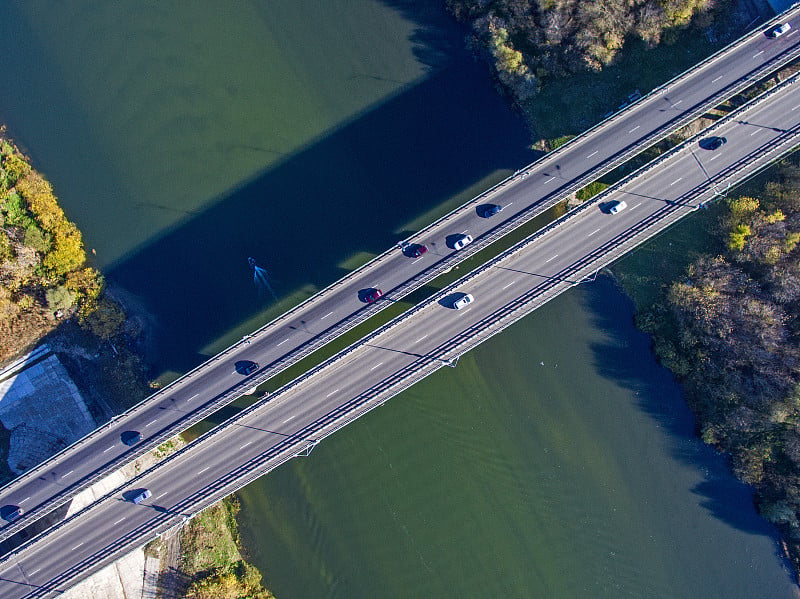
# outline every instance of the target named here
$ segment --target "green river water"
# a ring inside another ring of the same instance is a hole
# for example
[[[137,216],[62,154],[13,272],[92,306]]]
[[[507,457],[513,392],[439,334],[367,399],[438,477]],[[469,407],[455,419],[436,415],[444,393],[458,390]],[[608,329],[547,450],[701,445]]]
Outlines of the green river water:
[[[53,183],[69,217],[77,222],[107,279],[138,305],[152,326],[153,359],[164,379],[181,372],[532,159],[526,131],[464,47],[464,36],[435,1],[412,0],[120,2],[75,0],[65,3],[37,1],[0,4],[0,118]],[[567,294],[478,349],[322,443],[309,458],[297,459],[242,490],[241,530],[246,551],[281,599],[319,597],[793,597],[792,585],[769,529],[755,516],[748,491],[731,478],[724,462],[693,438],[692,420],[670,375],[654,363],[646,339],[632,328],[632,308],[607,280]],[[246,259],[252,255],[268,270],[280,303],[258,299]]]

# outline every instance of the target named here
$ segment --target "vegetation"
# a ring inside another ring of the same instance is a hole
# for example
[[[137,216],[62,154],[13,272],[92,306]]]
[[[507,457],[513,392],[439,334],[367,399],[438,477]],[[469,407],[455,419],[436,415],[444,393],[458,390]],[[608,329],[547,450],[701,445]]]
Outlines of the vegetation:
[[[550,76],[561,76],[587,70],[599,71],[614,60],[628,37],[638,38],[650,46],[658,44],[666,30],[687,25],[695,14],[708,12],[714,0],[608,0],[604,2],[584,2],[574,0],[447,0],[447,5],[456,18],[470,24],[476,46],[488,49],[497,76],[517,100],[525,100],[535,95],[543,78]]]
[[[789,554],[796,568],[800,569],[800,377],[800,177],[800,168],[796,157],[772,169],[773,177],[756,197],[752,194],[726,201],[713,229],[722,251],[718,254],[697,257],[682,276],[667,288],[653,306],[638,317],[640,327],[652,333],[658,358],[680,378],[697,419],[702,439],[730,455],[736,476],[755,487],[759,510],[763,516],[777,525],[785,534]]]
[[[30,164],[0,128],[0,349],[0,361],[9,359],[35,343],[56,325],[59,319],[77,312],[82,318],[90,315],[95,308],[103,285],[102,276],[94,269],[87,266],[80,233],[72,222],[67,220],[55,197],[51,186]]]
[[[576,192],[576,198],[581,201],[586,201],[608,188],[609,184],[598,181],[595,181],[584,187]]]
[[[238,547],[239,541],[236,517],[239,507],[238,502],[232,496],[202,512],[188,523],[182,534],[181,543],[184,556],[182,570],[190,576],[190,585],[185,595],[189,599],[274,599],[273,595],[262,587],[261,576],[257,569],[243,560]]]

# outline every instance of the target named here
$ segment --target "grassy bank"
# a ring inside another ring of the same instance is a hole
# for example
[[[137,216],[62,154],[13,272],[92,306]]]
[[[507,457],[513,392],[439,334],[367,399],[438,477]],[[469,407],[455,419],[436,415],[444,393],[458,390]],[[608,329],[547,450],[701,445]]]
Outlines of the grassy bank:
[[[189,522],[181,533],[180,543],[182,552],[181,569],[188,583],[184,596],[189,599],[271,599],[275,597],[263,587],[259,571],[243,559],[239,547],[239,537],[236,516],[240,507],[234,495],[204,511]]]

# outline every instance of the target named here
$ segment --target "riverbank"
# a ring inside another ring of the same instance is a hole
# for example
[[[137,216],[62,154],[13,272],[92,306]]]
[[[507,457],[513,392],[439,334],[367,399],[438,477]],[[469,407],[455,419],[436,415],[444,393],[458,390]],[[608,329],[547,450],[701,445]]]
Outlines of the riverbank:
[[[753,487],[758,512],[783,533],[782,549],[797,573],[800,569],[800,450],[800,422],[798,330],[800,319],[800,255],[796,249],[800,235],[800,158],[795,154],[744,186],[736,194],[685,226],[680,226],[615,266],[623,286],[638,304],[637,325],[652,335],[655,354],[677,377],[698,420],[698,433],[704,441],[730,457],[735,476]],[[669,256],[679,253],[683,255],[670,265]]]
[[[84,410],[97,422],[103,422],[139,402],[154,390],[143,355],[148,346],[150,323],[142,309],[122,290],[108,291],[101,274],[88,264],[80,232],[60,208],[53,189],[0,127],[0,363],[7,363],[35,347],[45,344],[55,353],[87,401]],[[229,498],[196,516],[178,534],[183,551],[179,569],[186,584],[176,596],[197,598],[252,597],[267,599],[273,597],[261,584],[261,575],[241,557],[238,547],[237,502]],[[78,592],[106,596],[113,591],[124,595],[142,582],[146,561],[139,550],[106,569]],[[116,486],[185,444],[179,437],[117,472],[113,481],[101,481],[104,494],[109,483]],[[7,481],[14,475],[5,465],[9,457],[11,433],[2,429],[0,478]],[[71,512],[94,500],[98,494],[91,489],[72,500]],[[75,434],[66,434],[62,427],[54,436],[66,443],[75,441]]]
[[[733,198],[687,220],[615,264],[613,270],[626,293],[636,301],[638,328],[652,335],[656,357],[676,375],[698,420],[698,433],[702,440],[730,457],[735,476],[753,487],[759,513],[782,531],[785,540],[779,545],[797,573],[800,569],[800,405],[797,344],[800,325],[800,262],[795,250],[800,238],[800,173],[796,159],[784,162],[749,184]],[[587,10],[570,11],[570,1],[550,3],[545,9],[525,2],[497,2],[487,6],[468,0],[448,0],[449,9],[473,30],[473,47],[486,58],[504,90],[527,117],[537,149],[549,150],[601,118],[602,111],[615,109],[614,97],[625,101],[627,91],[648,90],[741,34],[744,26],[771,16],[767,6],[736,1],[711,3],[687,1],[673,6],[680,18],[661,12],[643,28],[641,18],[647,11],[631,12],[614,24],[613,17],[625,12],[625,7],[604,6],[603,15]],[[582,21],[596,33],[583,40],[578,33]],[[678,41],[685,52],[674,52]]]
[[[534,149],[550,151],[570,136],[577,135],[641,94],[656,87],[740,36],[748,25],[773,16],[769,5],[761,0],[681,0],[674,2],[605,3],[601,9],[593,4],[571,0],[543,3],[528,0],[485,3],[472,0],[446,0],[450,12],[471,29],[470,46],[488,65],[502,91],[524,115],[530,129]]]
[[[162,563],[159,584],[162,599],[176,599],[185,597],[191,599],[237,599],[245,597],[255,599],[274,599],[274,595],[263,587],[261,573],[242,556],[237,521],[239,503],[235,496],[230,496],[200,513],[182,527],[180,531],[163,540],[159,539],[148,546],[146,553],[159,556]]]

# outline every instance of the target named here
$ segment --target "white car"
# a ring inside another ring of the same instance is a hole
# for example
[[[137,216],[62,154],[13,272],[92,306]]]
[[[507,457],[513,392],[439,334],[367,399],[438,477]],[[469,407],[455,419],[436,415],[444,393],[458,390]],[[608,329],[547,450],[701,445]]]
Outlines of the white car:
[[[608,206],[608,210],[611,215],[616,214],[628,207],[625,201],[613,200]]]
[[[454,250],[460,250],[473,241],[473,239],[470,235],[466,234],[462,234],[462,236],[458,240],[454,242]]]
[[[788,22],[778,26],[772,29],[768,32],[769,37],[776,38],[781,36],[791,30],[791,26]]]
[[[474,297],[470,294],[466,294],[453,303],[453,308],[459,310],[469,305],[474,301]]]

